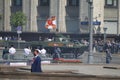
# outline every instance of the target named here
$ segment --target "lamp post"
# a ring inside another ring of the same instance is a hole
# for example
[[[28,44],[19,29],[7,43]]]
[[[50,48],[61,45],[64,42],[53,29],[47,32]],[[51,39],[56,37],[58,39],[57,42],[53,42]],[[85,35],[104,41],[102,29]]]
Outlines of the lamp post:
[[[104,32],[104,45],[106,41],[106,35],[107,27],[105,27],[103,28]]]
[[[88,4],[88,9],[89,23],[89,35],[90,33],[89,37],[90,35],[89,44],[89,49],[88,62],[89,64],[93,64],[93,0],[87,0]]]
[[[17,28],[18,40],[18,49],[20,49],[20,41],[19,43],[20,39],[20,35],[22,32],[22,28],[23,27],[19,26]]]

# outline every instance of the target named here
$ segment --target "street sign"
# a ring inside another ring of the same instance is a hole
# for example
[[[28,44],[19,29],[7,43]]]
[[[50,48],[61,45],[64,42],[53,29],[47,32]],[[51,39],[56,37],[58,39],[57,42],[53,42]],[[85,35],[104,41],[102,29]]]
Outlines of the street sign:
[[[82,20],[81,25],[88,25],[89,24],[88,21],[83,21]]]
[[[101,22],[99,21],[95,21],[94,20],[93,25],[101,25]]]
[[[19,26],[17,28],[17,33],[20,34],[22,33],[22,28],[23,27]]]
[[[17,31],[22,31],[22,27],[20,26],[18,26],[17,29]]]
[[[101,25],[101,22],[99,21],[93,21],[93,25]],[[90,23],[87,21],[83,21],[82,20],[81,25],[88,25]]]

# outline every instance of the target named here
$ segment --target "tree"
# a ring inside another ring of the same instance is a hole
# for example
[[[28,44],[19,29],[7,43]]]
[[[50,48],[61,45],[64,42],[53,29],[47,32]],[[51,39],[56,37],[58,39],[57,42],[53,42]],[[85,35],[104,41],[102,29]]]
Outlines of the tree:
[[[27,22],[27,18],[23,12],[19,11],[17,12],[12,14],[11,16],[10,23],[12,27],[16,27],[21,26],[23,27]]]

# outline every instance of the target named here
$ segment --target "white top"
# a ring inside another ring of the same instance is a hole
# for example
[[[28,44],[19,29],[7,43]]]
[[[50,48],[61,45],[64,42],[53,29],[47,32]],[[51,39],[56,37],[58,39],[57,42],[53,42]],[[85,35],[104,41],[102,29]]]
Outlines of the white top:
[[[31,52],[32,51],[28,48],[24,48],[25,55],[29,55]]]
[[[41,54],[44,55],[46,54],[46,50],[44,48],[41,50]]]
[[[56,24],[56,20],[53,20],[52,22],[55,26]]]
[[[13,47],[12,46],[9,50],[10,55],[11,54],[15,54],[16,53],[16,49]]]

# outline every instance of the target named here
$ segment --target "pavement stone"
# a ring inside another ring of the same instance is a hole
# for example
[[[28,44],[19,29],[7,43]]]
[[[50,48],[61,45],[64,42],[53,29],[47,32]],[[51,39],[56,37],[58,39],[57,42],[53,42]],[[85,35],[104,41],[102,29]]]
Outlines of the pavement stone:
[[[102,68],[107,65],[95,65],[81,64],[51,64],[49,65],[42,65],[42,68],[43,72],[49,72],[53,73],[56,72],[72,72],[74,74],[79,74],[92,75],[97,76],[95,75],[100,76],[116,76],[120,77],[120,69],[110,69]],[[30,70],[30,66],[25,66],[27,67],[22,67],[22,69],[26,69],[27,71]],[[116,65],[116,66],[120,66],[120,65]],[[110,65],[108,66],[113,66],[111,65]]]

